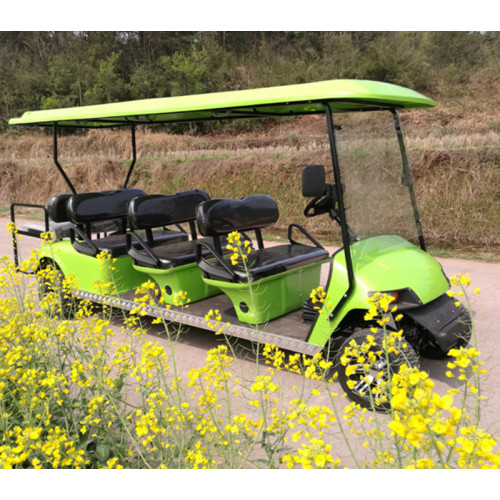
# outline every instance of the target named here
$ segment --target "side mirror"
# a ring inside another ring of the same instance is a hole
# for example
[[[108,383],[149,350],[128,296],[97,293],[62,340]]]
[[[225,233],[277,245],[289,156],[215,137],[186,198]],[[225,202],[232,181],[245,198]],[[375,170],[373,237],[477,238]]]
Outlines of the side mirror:
[[[303,168],[302,173],[302,195],[305,197],[310,197],[315,198],[323,196],[327,190],[327,186],[325,180],[325,170],[323,165],[310,165]]]

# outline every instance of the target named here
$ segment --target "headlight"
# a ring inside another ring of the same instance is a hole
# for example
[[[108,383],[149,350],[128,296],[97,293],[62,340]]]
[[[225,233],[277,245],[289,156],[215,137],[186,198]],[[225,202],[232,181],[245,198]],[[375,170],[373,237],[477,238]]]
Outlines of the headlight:
[[[377,293],[382,293],[393,297],[394,301],[390,303],[397,306],[399,311],[416,307],[423,305],[421,301],[413,290],[409,288],[404,289],[387,291],[381,291]],[[370,292],[368,294],[371,298],[376,292]]]

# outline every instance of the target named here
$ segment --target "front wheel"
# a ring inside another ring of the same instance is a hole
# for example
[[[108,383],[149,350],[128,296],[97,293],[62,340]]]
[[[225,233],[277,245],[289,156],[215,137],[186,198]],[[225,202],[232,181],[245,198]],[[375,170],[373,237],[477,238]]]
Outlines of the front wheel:
[[[374,333],[369,329],[364,329],[356,332],[344,341],[337,356],[336,362],[339,382],[350,399],[363,407],[385,412],[390,409],[390,376],[398,371],[399,367],[405,364],[410,367],[419,367],[419,360],[415,351],[405,339],[389,332],[378,332]]]

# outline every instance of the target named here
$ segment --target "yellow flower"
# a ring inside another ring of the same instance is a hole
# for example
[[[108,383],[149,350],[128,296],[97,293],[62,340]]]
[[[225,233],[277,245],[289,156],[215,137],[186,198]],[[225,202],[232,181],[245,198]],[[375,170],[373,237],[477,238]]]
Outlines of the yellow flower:
[[[405,437],[406,435],[406,428],[404,424],[399,421],[391,421],[388,425],[388,427],[398,435],[401,437]]]
[[[242,262],[247,261],[249,253],[251,253],[252,249],[251,243],[246,239],[242,245],[240,232],[234,231],[229,233],[227,237],[228,244],[226,247],[226,249],[233,253],[230,256],[231,264],[234,266],[238,265],[240,258]]]
[[[434,461],[430,458],[425,458],[417,460],[416,467],[418,469],[429,469],[434,467]]]

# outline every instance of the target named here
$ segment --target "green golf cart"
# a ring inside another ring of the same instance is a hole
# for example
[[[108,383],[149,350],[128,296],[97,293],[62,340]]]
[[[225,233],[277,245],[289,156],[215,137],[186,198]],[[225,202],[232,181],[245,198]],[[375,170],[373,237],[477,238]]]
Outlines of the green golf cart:
[[[167,307],[156,305],[144,308],[150,316],[209,330],[212,326],[204,319],[208,311],[218,311],[227,335],[310,355],[322,352],[329,356],[356,339],[358,343],[371,334],[377,345],[383,341],[365,318],[370,298],[379,292],[391,296],[398,314],[386,313],[386,329],[404,332],[405,344],[388,358],[371,356],[374,372],[387,374],[389,364],[418,364],[418,356],[444,357],[451,348],[467,344],[470,338],[470,316],[447,295],[450,285],[439,263],[427,253],[399,117],[398,110],[433,107],[433,101],[414,91],[387,83],[357,80],[335,80],[295,85],[29,112],[10,120],[10,125],[53,128],[54,164],[67,183],[69,192],[54,195],[47,204],[38,206],[44,211],[45,224],[18,226],[18,233],[38,237],[50,230],[54,239],[52,246],[41,246],[41,268],[53,267],[63,276],[74,276],[73,296],[127,310],[135,309],[134,290],[149,279],[156,284]],[[331,233],[338,232],[341,242],[336,250],[328,250],[315,234],[296,222],[289,225],[287,243],[270,244],[264,235],[279,219],[278,202],[265,193],[250,194],[242,199],[210,198],[210,185],[177,193],[148,193],[128,186],[136,163],[136,127],[171,123],[258,118],[298,117],[305,115],[324,115],[330,168],[318,164],[304,165],[302,172],[302,191],[305,220],[321,217],[331,220]],[[133,157],[122,185],[115,190],[78,194],[58,159],[58,130],[74,128],[103,129],[130,128]],[[370,403],[369,389],[385,377],[369,376],[354,357],[338,367],[340,383],[352,399],[367,407]],[[112,294],[98,293],[94,283],[112,281],[116,284]],[[113,276],[98,258],[104,250],[113,258]],[[189,309],[179,305],[178,297],[183,294],[190,299]],[[323,300],[317,302],[311,292],[321,286]],[[13,223],[22,204],[12,204],[11,213]],[[234,259],[234,248],[242,249],[244,256]],[[17,242],[14,237],[14,251],[17,263]]]

